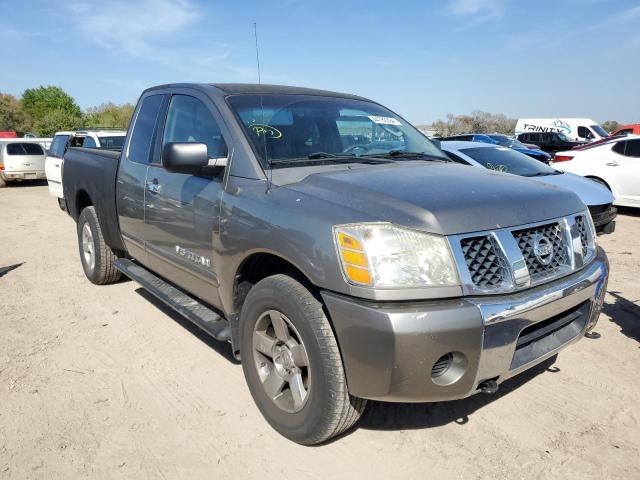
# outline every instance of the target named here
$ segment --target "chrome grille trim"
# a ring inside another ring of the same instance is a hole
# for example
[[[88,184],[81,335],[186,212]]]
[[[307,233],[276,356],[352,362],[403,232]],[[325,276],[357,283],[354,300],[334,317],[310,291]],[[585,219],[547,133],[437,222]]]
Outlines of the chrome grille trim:
[[[530,224],[479,232],[450,236],[449,241],[458,269],[464,293],[468,295],[509,293],[557,279],[577,271],[596,257],[595,232],[589,213],[586,211],[581,213]],[[540,243],[553,250],[548,266],[542,263],[547,260],[542,253],[546,250],[540,247]],[[538,249],[534,252],[534,244],[538,244]]]

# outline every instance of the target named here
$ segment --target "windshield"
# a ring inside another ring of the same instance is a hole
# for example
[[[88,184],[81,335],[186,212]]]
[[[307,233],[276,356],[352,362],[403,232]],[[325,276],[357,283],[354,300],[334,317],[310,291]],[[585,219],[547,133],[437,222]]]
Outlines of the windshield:
[[[567,142],[572,142],[572,140],[563,133],[562,132],[558,132],[557,135],[560,139],[561,140]]]
[[[296,160],[329,160],[333,157],[351,159],[376,155],[394,160],[405,159],[412,154],[420,154],[444,161],[449,161],[447,157],[419,131],[392,112],[373,102],[345,98],[302,95],[234,95],[227,98],[228,103],[241,122],[256,154],[266,164],[289,164]]]
[[[112,149],[122,149],[124,142],[125,136],[98,136],[101,148]]]
[[[498,145],[506,147],[510,147],[514,146],[514,140],[511,139],[505,135],[488,135],[490,138],[496,141]]]
[[[485,167],[489,169],[527,177],[551,175],[561,173],[546,165],[526,155],[506,147],[484,148],[479,147],[459,150]]]
[[[600,136],[603,137],[607,137],[609,134],[599,125],[591,125],[590,128],[594,131]]]

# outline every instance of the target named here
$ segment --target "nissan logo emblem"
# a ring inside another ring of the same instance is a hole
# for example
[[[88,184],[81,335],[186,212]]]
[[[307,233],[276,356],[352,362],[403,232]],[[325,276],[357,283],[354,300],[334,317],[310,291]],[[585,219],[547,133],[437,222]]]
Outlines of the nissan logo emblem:
[[[533,239],[533,252],[536,258],[540,264],[544,265],[548,265],[552,262],[554,254],[553,245],[551,241],[548,238],[541,234],[537,234]]]

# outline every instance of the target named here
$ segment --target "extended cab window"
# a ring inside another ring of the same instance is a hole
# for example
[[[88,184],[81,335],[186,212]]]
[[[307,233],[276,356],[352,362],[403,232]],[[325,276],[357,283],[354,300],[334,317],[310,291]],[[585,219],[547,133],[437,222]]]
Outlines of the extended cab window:
[[[137,114],[126,154],[128,160],[139,163],[150,163],[150,150],[163,100],[164,95],[152,95],[145,98]]]
[[[210,158],[227,157],[227,147],[222,135],[218,124],[209,110],[204,103],[194,97],[183,95],[174,95],[171,100],[167,116],[163,140],[163,146],[167,143],[174,142],[183,143],[188,142],[203,143],[207,145],[208,154]]]
[[[96,148],[97,146],[93,138],[89,137],[85,137],[84,141],[82,145],[83,147],[88,148]]]

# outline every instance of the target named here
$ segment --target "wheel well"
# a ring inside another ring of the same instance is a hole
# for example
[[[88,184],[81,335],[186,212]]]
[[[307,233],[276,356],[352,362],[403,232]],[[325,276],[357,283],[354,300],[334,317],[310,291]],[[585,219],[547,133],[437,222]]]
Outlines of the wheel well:
[[[77,193],[75,205],[76,209],[76,216],[79,216],[83,209],[87,207],[92,205],[91,198],[85,190],[81,190]]]
[[[235,277],[234,294],[234,307],[238,312],[249,289],[239,287],[248,284],[253,285],[270,276],[278,274],[285,274],[292,277],[301,283],[315,296],[319,296],[318,290],[302,271],[288,261],[276,255],[268,253],[257,253],[251,255],[243,261],[238,270]]]
[[[584,178],[588,178],[602,184],[610,191],[612,191],[610,185],[605,181],[601,178],[596,176],[588,175]]]

